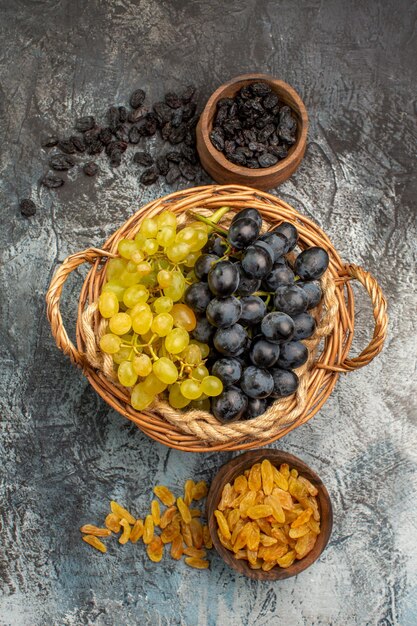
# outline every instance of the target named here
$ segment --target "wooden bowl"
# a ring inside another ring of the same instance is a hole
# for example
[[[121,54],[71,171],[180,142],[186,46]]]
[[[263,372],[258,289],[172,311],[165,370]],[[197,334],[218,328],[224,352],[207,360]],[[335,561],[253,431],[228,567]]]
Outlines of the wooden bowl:
[[[266,74],[253,73],[239,76],[224,84],[217,89],[209,99],[201,115],[196,131],[197,147],[202,165],[211,177],[220,184],[238,184],[247,185],[264,191],[278,186],[293,174],[298,167],[304,155],[306,147],[308,126],[308,118],[306,109],[302,100],[293,88],[285,82]],[[267,168],[252,169],[234,164],[212,145],[209,135],[212,129],[218,101],[225,97],[234,97],[240,89],[255,81],[263,81],[268,83],[283,102],[290,107],[297,119],[297,139],[295,144],[289,149],[288,156],[274,166]]]
[[[328,492],[320,478],[315,472],[300,459],[288,453],[278,450],[264,449],[250,451],[237,456],[221,467],[211,484],[207,499],[207,519],[213,544],[219,554],[227,564],[241,574],[256,580],[282,580],[296,575],[305,570],[317,560],[325,548],[331,535],[333,520],[332,506]],[[247,561],[235,559],[232,552],[223,546],[217,535],[217,523],[214,513],[220,500],[224,486],[228,483],[232,483],[236,477],[254,464],[264,459],[268,459],[273,465],[278,466],[282,463],[288,463],[291,469],[294,468],[316,486],[318,493],[317,497],[321,516],[320,522],[321,530],[314,547],[310,553],[287,568],[274,567],[271,571],[255,570],[251,569]]]

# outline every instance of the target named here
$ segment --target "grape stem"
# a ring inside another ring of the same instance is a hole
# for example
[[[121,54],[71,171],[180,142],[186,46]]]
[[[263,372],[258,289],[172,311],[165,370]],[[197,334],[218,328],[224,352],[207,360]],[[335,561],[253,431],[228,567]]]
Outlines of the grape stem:
[[[192,211],[187,212],[198,221],[200,221],[206,224],[210,227],[210,230],[213,230],[227,237],[228,232],[227,230],[217,225],[217,222],[220,221],[223,216],[230,211],[230,207],[222,207],[212,214],[211,218],[207,218]]]
[[[251,295],[258,296],[268,296],[270,299],[270,297],[273,293],[274,292],[258,291],[256,292],[255,292]]]

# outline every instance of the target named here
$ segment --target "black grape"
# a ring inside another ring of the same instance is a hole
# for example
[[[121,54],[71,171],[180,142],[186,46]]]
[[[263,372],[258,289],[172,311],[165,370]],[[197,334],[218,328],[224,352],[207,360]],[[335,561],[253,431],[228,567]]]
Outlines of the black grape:
[[[283,235],[287,240],[287,244],[285,254],[294,249],[298,240],[298,232],[296,228],[291,223],[287,222],[283,222],[283,223],[276,227],[271,232],[275,233],[279,233]]]
[[[261,322],[266,312],[266,307],[264,301],[258,296],[251,295],[240,298],[241,308],[241,312],[239,322],[243,325],[247,326],[251,326],[257,324]]]
[[[244,419],[252,419],[263,414],[267,409],[269,405],[269,400],[265,398],[266,399],[260,398],[248,398],[248,404],[243,416]]]
[[[299,341],[292,341],[287,343],[281,344],[280,349],[280,355],[276,365],[279,367],[288,370],[298,368],[306,362],[308,357],[308,350],[306,346]]]
[[[308,297],[304,290],[296,285],[291,286],[283,286],[277,288],[274,299],[274,304],[276,309],[291,316],[300,314],[306,310],[308,305]]]
[[[233,294],[237,289],[239,285],[239,272],[235,264],[227,260],[223,261],[220,261],[209,270],[208,277],[208,284],[211,291],[214,295],[221,297],[225,297]]]
[[[269,245],[273,251],[274,255],[274,263],[286,252],[287,242],[288,242],[285,236],[280,233],[274,232],[269,232],[264,234],[259,237],[259,241],[263,241]]]
[[[274,387],[270,397],[276,398],[285,397],[293,394],[297,389],[299,384],[299,380],[297,375],[291,370],[286,370],[278,368],[271,369],[272,378],[273,376]]]
[[[230,296],[225,298],[215,298],[211,300],[206,309],[206,316],[210,323],[218,328],[226,328],[236,323],[240,318],[242,311],[242,303],[235,296]]]
[[[262,278],[269,274],[273,266],[273,254],[263,247],[256,245],[251,245],[245,251],[241,262],[244,270],[248,275],[257,278]]]
[[[271,312],[264,317],[261,324],[261,332],[269,341],[279,343],[288,341],[293,338],[294,330],[294,322],[290,316],[284,313],[278,312]]]
[[[202,254],[197,260],[194,266],[194,272],[198,280],[202,281],[206,281],[208,276],[209,271],[215,262],[216,263],[219,259],[218,255],[211,254]]]
[[[273,379],[271,375],[267,370],[253,366],[249,366],[243,371],[240,383],[242,391],[248,396],[254,398],[265,398],[269,396],[273,390]]]
[[[245,329],[239,324],[235,324],[228,328],[217,330],[214,336],[214,345],[218,352],[227,356],[239,356],[247,347],[247,342],[248,336]]]
[[[228,241],[233,247],[239,250],[244,249],[256,240],[259,234],[259,227],[255,221],[247,217],[246,218],[242,218],[235,221],[231,224],[228,233]]]
[[[295,329],[294,333],[293,340],[297,340],[306,339],[310,337],[314,334],[316,327],[316,322],[314,318],[310,314],[306,313],[302,313],[293,317]]]
[[[184,299],[187,305],[194,311],[198,313],[204,313],[212,297],[212,295],[208,286],[207,283],[200,282],[202,283],[195,283],[190,285],[185,292]]]
[[[207,243],[204,248],[204,252],[211,253],[219,257],[219,258],[224,256],[227,248],[227,243],[224,238],[221,237],[217,234],[212,234],[209,238]]]
[[[249,218],[255,221],[260,229],[262,225],[262,217],[258,210],[253,208],[247,208],[242,210],[235,214],[232,220],[231,224],[240,219],[245,218]]]
[[[294,265],[294,272],[304,280],[314,280],[320,278],[326,270],[329,264],[329,255],[323,248],[317,247],[311,247],[300,253],[297,258]]]
[[[251,277],[244,271],[242,266],[239,262],[235,265],[238,269],[240,279],[236,294],[242,296],[246,296],[250,295],[259,290],[261,283],[261,279],[257,278]]]
[[[307,310],[311,309],[316,307],[320,302],[322,298],[322,291],[319,283],[313,282],[306,282],[298,281],[297,285],[302,288],[307,295],[308,299]]]
[[[281,286],[289,286],[294,284],[294,280],[295,276],[293,271],[285,264],[277,263],[279,264],[275,264],[270,273],[263,279],[263,283],[267,290],[274,291]]]
[[[250,350],[250,358],[253,364],[262,368],[270,368],[277,362],[280,352],[279,344],[270,342],[263,338],[259,338],[252,342]]]
[[[206,317],[202,317],[197,320],[195,329],[191,333],[192,337],[196,340],[202,343],[208,344],[212,339],[215,332],[215,328],[209,322]]]
[[[242,391],[236,387],[232,387],[226,388],[219,396],[212,398],[211,404],[212,412],[217,419],[222,422],[228,422],[236,420],[240,418],[246,409],[248,404],[248,399]]]
[[[212,375],[218,377],[223,383],[225,387],[232,385],[236,383],[240,380],[242,373],[242,366],[241,362],[237,359],[233,358],[222,358],[216,361],[215,361],[212,367],[211,372]]]

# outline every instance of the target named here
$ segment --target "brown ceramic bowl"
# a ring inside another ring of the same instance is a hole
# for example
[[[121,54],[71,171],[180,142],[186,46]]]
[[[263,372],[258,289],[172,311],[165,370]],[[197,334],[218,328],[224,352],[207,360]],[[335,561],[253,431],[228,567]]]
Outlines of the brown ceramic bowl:
[[[221,184],[240,184],[264,190],[271,189],[279,185],[292,175],[299,165],[304,155],[306,147],[308,126],[308,118],[306,109],[300,97],[290,85],[269,75],[253,73],[239,76],[224,84],[217,89],[209,99],[202,113],[196,130],[197,146],[201,162],[204,168],[215,181]],[[252,169],[234,164],[226,159],[224,155],[212,145],[209,135],[212,129],[218,101],[222,98],[235,96],[242,87],[256,81],[266,81],[283,102],[291,108],[297,119],[297,141],[290,149],[286,158],[280,161],[274,166],[267,168]]]
[[[331,535],[333,520],[332,508],[330,498],[326,488],[317,474],[300,459],[288,453],[271,449],[265,449],[246,452],[234,458],[223,466],[213,479],[207,499],[207,519],[214,547],[226,563],[238,572],[256,580],[280,580],[294,576],[305,570],[317,560],[325,548]],[[236,477],[257,462],[261,462],[265,458],[270,460],[273,465],[278,466],[282,463],[288,463],[290,467],[295,469],[314,484],[318,490],[318,500],[321,518],[320,522],[321,530],[313,550],[302,559],[295,561],[293,565],[285,569],[275,566],[271,571],[255,570],[251,569],[247,561],[235,559],[233,553],[222,545],[217,534],[217,522],[214,516],[214,512],[217,508],[224,487],[228,482],[232,482]]]

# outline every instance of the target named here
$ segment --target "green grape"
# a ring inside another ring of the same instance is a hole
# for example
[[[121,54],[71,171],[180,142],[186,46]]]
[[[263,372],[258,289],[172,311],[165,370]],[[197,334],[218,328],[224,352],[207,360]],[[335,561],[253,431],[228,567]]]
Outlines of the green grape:
[[[208,225],[205,224],[205,223],[198,221],[194,221],[190,223],[189,222],[188,227],[192,228],[196,230],[201,230],[207,233],[208,233]]]
[[[170,387],[168,400],[170,405],[174,408],[179,409],[185,408],[190,402],[190,400],[184,397],[181,392],[179,383],[175,383]]]
[[[157,277],[158,283],[161,288],[166,288],[170,286],[172,282],[173,277],[173,273],[167,270],[163,269],[158,272]]]
[[[190,246],[191,249],[193,245],[196,241],[196,231],[192,228],[188,226],[184,228],[178,232],[175,239],[176,243],[185,243]]]
[[[148,407],[152,403],[154,399],[154,395],[147,392],[144,387],[144,383],[138,383],[133,389],[131,395],[131,401],[132,407],[136,410],[142,410]]]
[[[106,265],[106,276],[109,281],[119,278],[122,273],[126,267],[126,261],[121,258],[113,258],[109,259]]]
[[[151,311],[150,306],[147,302],[140,302],[136,304],[135,304],[131,310],[131,317],[136,316],[144,311]]]
[[[133,252],[131,256],[130,262],[135,263],[136,265],[140,263],[144,260],[145,257],[142,251],[140,250],[136,250],[138,251]]]
[[[152,271],[152,267],[150,263],[145,261],[143,261],[137,265],[137,271],[140,276],[145,276],[149,275]]]
[[[180,328],[174,328],[165,338],[165,346],[168,352],[172,354],[178,354],[184,350],[187,346],[189,342],[189,334],[184,329]]]
[[[153,337],[153,334],[151,330],[149,330],[149,331],[141,335],[142,339],[143,339],[143,343],[150,343]]]
[[[140,277],[139,273],[135,272],[130,272],[126,269],[122,274],[120,278],[121,283],[125,288],[133,285],[139,283],[141,277]]]
[[[147,255],[151,256],[155,254],[158,250],[159,249],[159,245],[156,239],[147,239],[143,246],[143,250],[145,251]]]
[[[207,233],[202,230],[196,230],[196,240],[194,244],[193,244],[191,248],[192,252],[196,252],[201,250],[206,244],[208,240],[208,236]]]
[[[146,378],[143,382],[144,388],[146,393],[150,395],[151,394],[156,395],[160,393],[166,389],[167,384],[162,381],[158,379],[154,372],[151,372]]]
[[[101,315],[105,318],[109,318],[118,313],[119,309],[119,302],[117,297],[115,293],[109,291],[101,293],[99,300],[99,310]]]
[[[210,347],[206,344],[199,342],[198,341],[194,339],[190,341],[190,343],[199,347],[201,352],[202,358],[204,359],[208,357],[210,352]]]
[[[165,226],[168,226],[172,228],[176,229],[177,224],[177,220],[176,215],[169,211],[164,211],[158,215],[157,218],[157,224],[159,229],[160,229]]]
[[[123,301],[126,306],[130,308],[141,302],[146,302],[149,296],[149,291],[143,285],[139,284],[135,284],[127,288],[124,294]]]
[[[135,240],[123,239],[118,242],[118,252],[122,257],[126,259],[130,259],[132,254],[138,250],[138,246]]]
[[[218,378],[214,376],[209,375],[202,380],[201,384],[201,388],[203,392],[209,397],[216,396],[220,395],[223,390],[223,385],[222,381]]]
[[[146,237],[140,232],[138,232],[135,236],[134,241],[136,242],[137,246],[138,249],[141,250],[145,241],[146,241],[147,237]]]
[[[153,371],[159,380],[167,384],[172,384],[177,381],[178,376],[178,372],[177,368],[173,362],[169,358],[163,357],[153,363]]]
[[[169,260],[176,264],[181,262],[187,257],[191,250],[190,246],[187,244],[182,242],[178,242],[166,248],[166,254]]]
[[[119,351],[121,342],[121,338],[119,336],[109,333],[102,336],[100,340],[100,347],[102,351],[108,354],[114,354]]]
[[[111,280],[105,284],[102,290],[102,292],[111,292],[115,294],[119,302],[123,301],[123,299],[125,288],[118,280]]]
[[[191,379],[186,379],[181,383],[180,388],[182,395],[186,398],[191,400],[195,400],[200,397],[202,392],[200,383],[199,381],[195,381]]]
[[[120,365],[123,361],[129,361],[133,353],[132,349],[128,347],[121,347],[120,350],[113,355],[113,362]]]
[[[195,267],[194,266],[197,260],[201,255],[201,253],[199,252],[191,252],[186,258],[184,262],[185,266],[189,268]]]
[[[148,238],[153,238],[156,236],[158,229],[157,221],[152,218],[145,218],[141,224],[140,229],[140,233],[143,237]]]
[[[170,312],[173,307],[173,302],[171,298],[165,296],[161,296],[154,301],[153,306],[156,313],[166,313]]]
[[[175,302],[179,301],[182,297],[184,293],[186,285],[184,276],[178,272],[173,272],[172,277],[171,284],[163,290],[165,295],[171,298]]]
[[[129,361],[123,361],[119,366],[117,373],[119,382],[126,387],[131,387],[136,384],[138,376],[133,368],[133,364]]]
[[[151,327],[153,319],[152,311],[148,310],[144,310],[139,313],[132,314],[132,325],[134,332],[138,333],[139,335],[143,335],[149,331]]]
[[[174,228],[167,226],[163,226],[158,232],[156,236],[156,241],[161,247],[166,248],[174,244],[175,242],[176,232]]]
[[[167,313],[162,313],[155,316],[152,323],[151,330],[159,336],[164,338],[172,330],[173,324],[173,320],[172,316]]]
[[[134,370],[138,376],[145,377],[152,372],[152,362],[148,355],[142,353],[134,356],[132,363]]]
[[[192,373],[192,377],[196,379],[201,381],[210,374],[207,368],[202,364],[200,365],[199,365],[194,369]]]
[[[119,312],[110,318],[109,325],[111,332],[117,335],[123,335],[129,332],[132,326],[132,321],[131,317],[127,313]]]
[[[157,275],[155,271],[151,271],[150,273],[145,276],[141,277],[141,283],[146,286],[148,287],[152,287],[156,286],[157,282]]]
[[[192,365],[196,365],[200,363],[202,359],[201,351],[199,347],[194,344],[189,344],[181,354],[182,359],[188,364]]]
[[[210,400],[207,398],[202,398],[202,397],[198,399],[191,402],[191,408],[197,410],[201,411],[210,412],[211,408]]]

